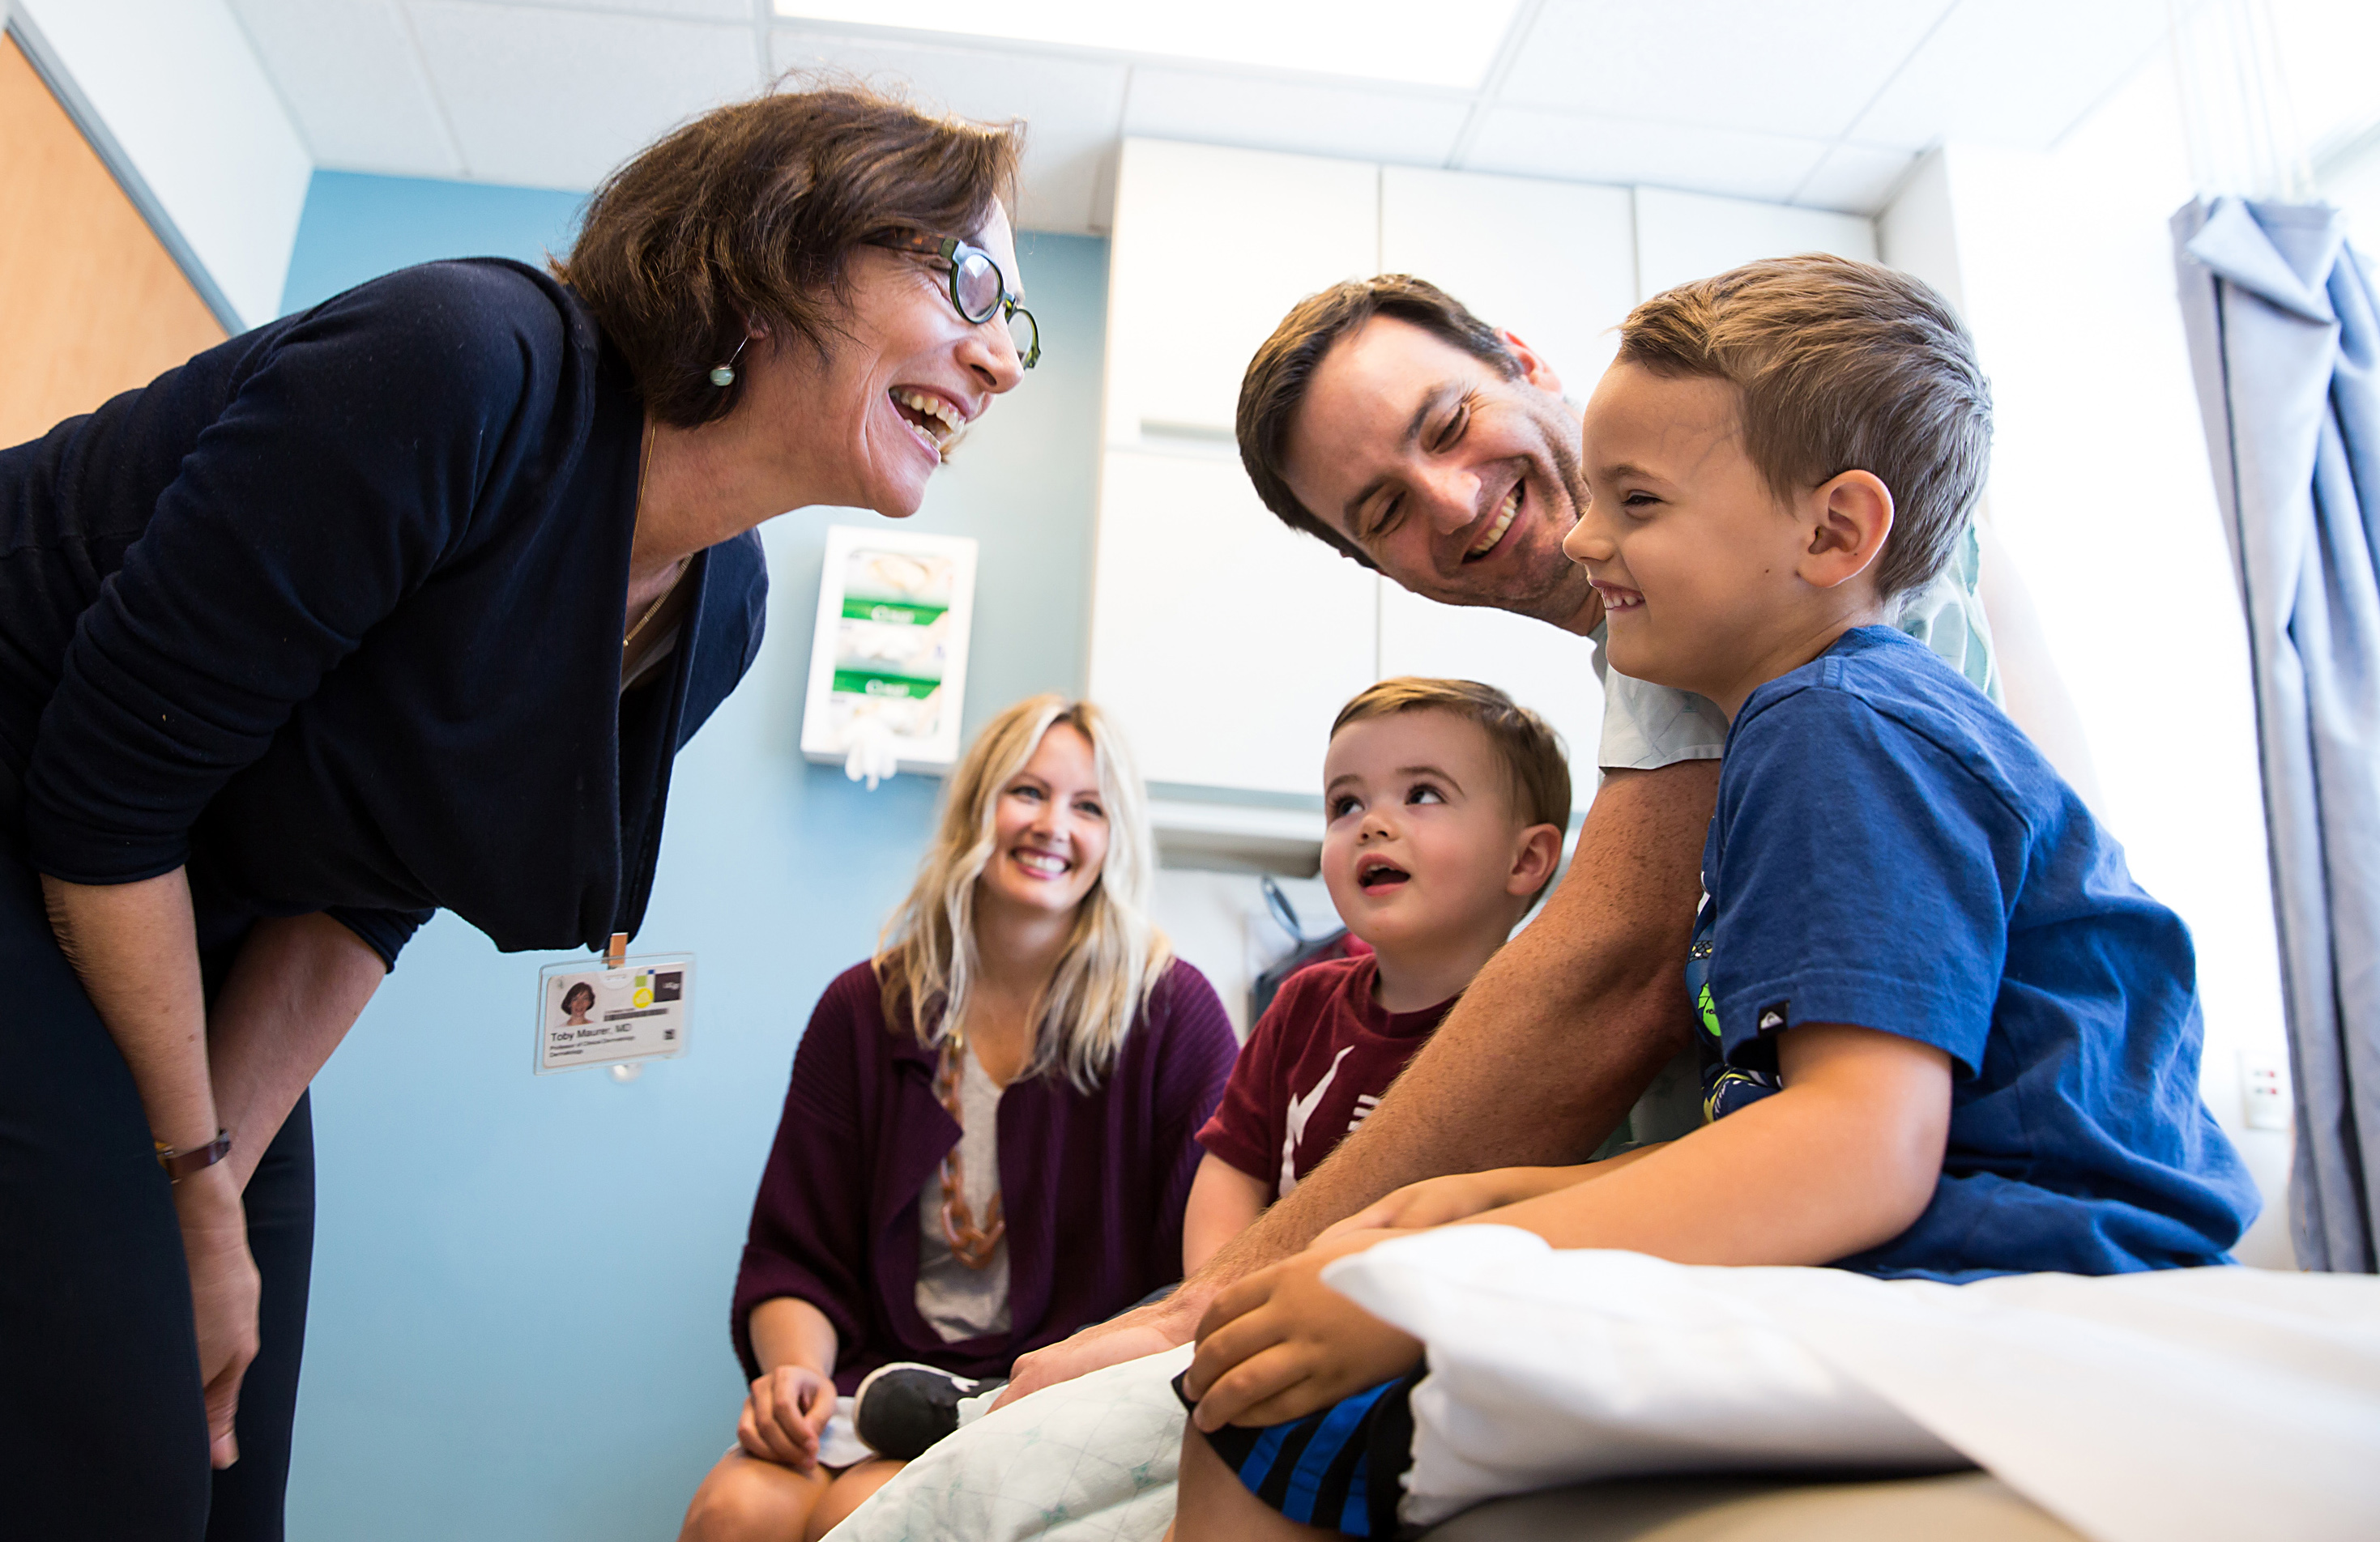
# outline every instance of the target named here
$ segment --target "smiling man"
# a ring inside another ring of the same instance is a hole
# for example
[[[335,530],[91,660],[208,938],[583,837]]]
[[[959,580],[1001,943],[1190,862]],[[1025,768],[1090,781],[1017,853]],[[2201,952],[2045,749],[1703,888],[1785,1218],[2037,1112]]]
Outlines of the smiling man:
[[[1579,419],[1550,366],[1518,337],[1488,325],[1432,284],[1386,274],[1314,295],[1293,309],[1248,366],[1236,426],[1244,467],[1263,501],[1283,521],[1430,601],[1500,608],[1596,640],[1607,709],[1597,760],[1607,773],[1585,816],[1571,869],[1538,918],[1489,963],[1359,1131],[1171,1297],[1020,1360],[1010,1397],[1188,1341],[1211,1298],[1232,1281],[1298,1251],[1327,1227],[1402,1184],[1451,1172],[1582,1161],[1623,1125],[1639,1141],[1679,1135],[1697,1112],[1694,1075],[1675,1077],[1675,1096],[1644,1097],[1664,1067],[1688,1050],[1688,1007],[1681,983],[1727,722],[1708,702],[1603,670],[1601,602],[1586,573],[1561,551],[1577,514]],[[1997,699],[1999,691],[1974,586],[1980,560],[1971,537],[1938,581],[1910,600],[1899,621]]]

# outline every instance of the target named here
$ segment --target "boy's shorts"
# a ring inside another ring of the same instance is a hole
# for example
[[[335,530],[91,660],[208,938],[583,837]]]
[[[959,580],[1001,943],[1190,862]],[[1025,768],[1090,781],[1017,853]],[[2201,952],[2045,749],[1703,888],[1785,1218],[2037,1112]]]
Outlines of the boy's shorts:
[[[1225,1427],[1205,1436],[1209,1445],[1256,1497],[1291,1520],[1360,1537],[1392,1538],[1401,1536],[1398,1513],[1405,1473],[1411,1469],[1414,1426],[1409,1399],[1427,1368],[1420,1367],[1289,1423],[1261,1427]],[[1196,1408],[1184,1388],[1186,1371],[1172,1383],[1185,1408]]]

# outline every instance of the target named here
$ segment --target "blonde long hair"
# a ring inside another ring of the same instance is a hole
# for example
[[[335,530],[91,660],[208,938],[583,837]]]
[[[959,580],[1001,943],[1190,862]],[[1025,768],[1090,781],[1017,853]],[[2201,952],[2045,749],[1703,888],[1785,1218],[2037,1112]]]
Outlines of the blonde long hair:
[[[953,1028],[962,1029],[981,971],[974,927],[977,883],[994,854],[997,799],[1056,725],[1071,725],[1089,742],[1110,833],[1100,874],[1079,904],[1064,951],[1035,1009],[1036,1041],[1026,1076],[1061,1068],[1079,1089],[1092,1089],[1112,1064],[1130,1027],[1172,958],[1171,945],[1148,914],[1156,863],[1144,789],[1123,738],[1094,705],[1052,693],[1031,698],[1001,712],[980,733],[947,783],[937,832],[909,894],[886,925],[873,961],[888,1026],[907,1022],[922,1046],[936,1050]]]

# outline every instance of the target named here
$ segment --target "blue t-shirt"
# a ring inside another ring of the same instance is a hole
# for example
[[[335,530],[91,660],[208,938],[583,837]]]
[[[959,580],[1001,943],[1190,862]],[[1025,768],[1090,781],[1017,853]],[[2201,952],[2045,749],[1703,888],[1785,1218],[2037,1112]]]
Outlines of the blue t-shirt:
[[[1945,1050],[1954,1071],[1947,1156],[1933,1200],[1909,1231],[1838,1265],[1874,1275],[1959,1280],[2008,1271],[2102,1273],[2220,1263],[2260,1206],[2252,1182],[2199,1098],[2202,1025],[2192,942],[2182,920],[2133,882],[2118,844],[2009,717],[1925,647],[1887,626],[1850,631],[1818,659],[1755,690],[1732,723],[1702,868],[1706,892],[1689,964],[1708,1117],[1718,1118],[1777,1090],[1775,1035],[1803,1023],[1844,1023],[1898,1034]]]

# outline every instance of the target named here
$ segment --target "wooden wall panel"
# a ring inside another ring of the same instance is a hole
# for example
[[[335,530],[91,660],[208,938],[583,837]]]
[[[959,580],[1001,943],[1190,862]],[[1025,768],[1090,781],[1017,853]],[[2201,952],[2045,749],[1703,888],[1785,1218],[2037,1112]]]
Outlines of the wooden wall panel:
[[[12,39],[0,39],[0,446],[37,437],[64,418],[89,410],[119,391],[141,384],[224,338],[226,334]]]

